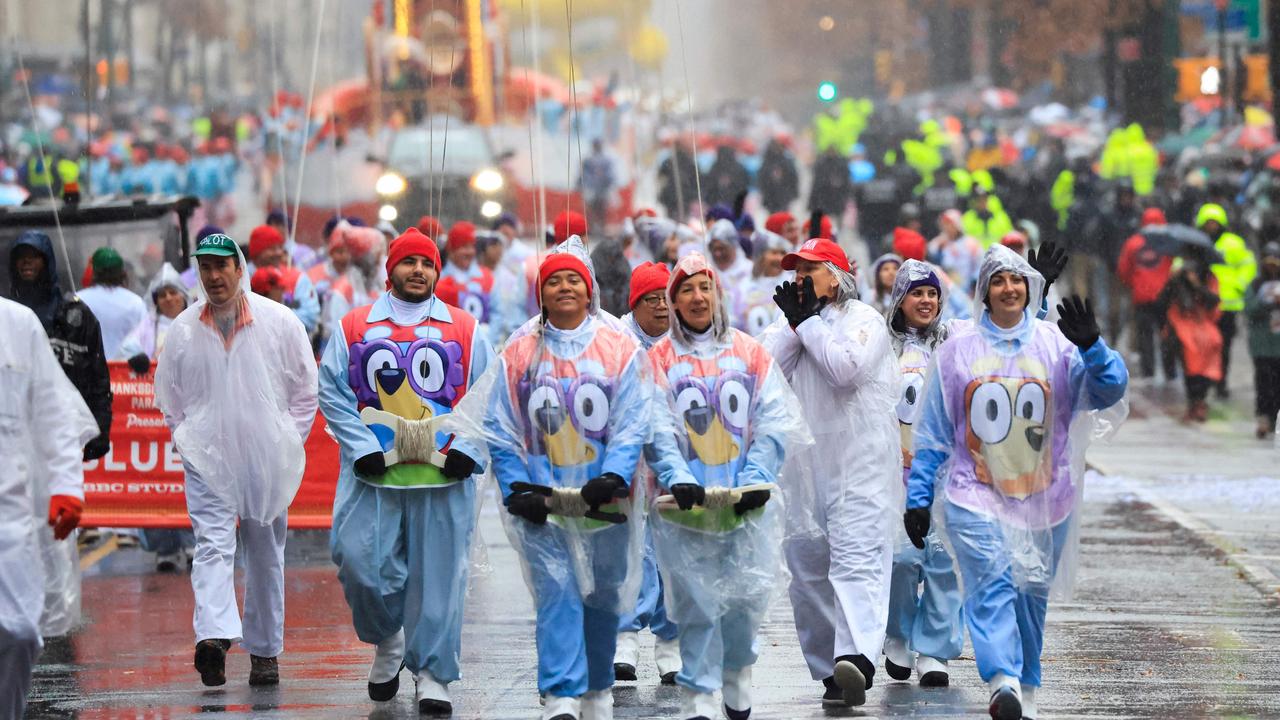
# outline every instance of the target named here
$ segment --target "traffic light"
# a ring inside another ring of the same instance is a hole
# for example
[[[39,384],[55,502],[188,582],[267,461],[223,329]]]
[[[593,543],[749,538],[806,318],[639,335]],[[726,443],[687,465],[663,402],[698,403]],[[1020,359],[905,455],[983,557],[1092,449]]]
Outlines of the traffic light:
[[[831,102],[835,100],[838,94],[838,90],[836,84],[830,81],[823,81],[818,85],[817,92],[818,99],[824,102]]]

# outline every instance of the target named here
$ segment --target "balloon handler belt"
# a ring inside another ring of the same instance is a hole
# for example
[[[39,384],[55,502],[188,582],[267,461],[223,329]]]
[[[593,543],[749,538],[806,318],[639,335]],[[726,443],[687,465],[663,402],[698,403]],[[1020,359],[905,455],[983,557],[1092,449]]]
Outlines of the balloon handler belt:
[[[615,524],[625,523],[627,519],[623,513],[609,512],[591,508],[581,495],[581,488],[553,487],[518,481],[511,484],[511,490],[516,493],[529,492],[544,496],[549,513],[565,517],[580,517]]]
[[[705,489],[705,498],[701,506],[708,510],[718,510],[735,505],[746,496],[762,492],[770,492],[778,489],[775,483],[758,483],[739,487],[710,487]],[[678,511],[679,507],[673,494],[660,495],[656,500],[656,506],[659,511]]]
[[[366,407],[360,412],[360,419],[369,427],[382,426],[391,430],[394,440],[393,446],[384,451],[385,465],[390,466],[403,462],[428,463],[443,470],[446,456],[436,448],[436,430],[434,426],[446,416],[442,415],[419,420],[410,420],[376,408]]]

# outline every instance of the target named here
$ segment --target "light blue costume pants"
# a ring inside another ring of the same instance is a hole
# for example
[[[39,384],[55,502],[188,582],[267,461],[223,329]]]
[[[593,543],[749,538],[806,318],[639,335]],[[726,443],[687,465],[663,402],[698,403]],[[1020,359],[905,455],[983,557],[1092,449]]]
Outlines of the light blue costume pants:
[[[663,528],[670,542],[685,548],[677,554],[683,566],[678,568],[664,568],[667,596],[672,614],[678,623],[682,667],[676,678],[677,684],[706,694],[722,688],[724,670],[737,670],[755,663],[758,656],[757,629],[763,621],[772,589],[768,582],[777,566],[780,547],[772,546],[767,535],[747,524],[726,535],[712,536],[674,526]],[[735,578],[739,585],[751,584],[760,590],[749,594],[724,585],[723,578]],[[752,578],[753,572],[761,576],[758,584],[741,578]]]
[[[627,575],[628,527],[624,524],[578,534],[584,550],[582,557],[590,564],[594,585],[593,591],[584,597],[570,553],[570,535],[551,520],[539,527],[517,517],[514,522],[521,523],[524,555],[529,568],[536,608],[536,642],[538,654],[538,686],[541,693],[564,697],[579,697],[587,692],[608,689],[614,684],[613,662],[619,618],[620,591]]]
[[[1020,590],[1014,581],[1008,559],[1003,550],[1003,538],[999,523],[992,518],[963,509],[948,502],[944,506],[947,528],[965,584],[964,610],[981,679],[988,681],[998,673],[1019,679],[1023,685],[1039,687],[1041,683],[1041,655],[1048,598]],[[1069,518],[1051,529],[1054,571],[1066,541],[1070,522]]]
[[[905,642],[910,649],[922,655],[947,661],[959,656],[963,647],[963,597],[950,555],[936,532],[929,532],[924,550],[908,545],[895,553],[892,569],[887,637]]]
[[[642,581],[635,610],[622,616],[617,632],[637,632],[648,627],[655,636],[664,641],[673,641],[678,636],[678,626],[667,617],[664,599],[664,590],[655,555],[651,532],[646,525],[645,534],[645,550],[642,569]]]
[[[456,682],[460,675],[459,661],[469,553],[474,524],[474,482],[466,481],[438,488],[390,489],[355,480],[351,490],[335,508],[330,544],[357,635],[363,642],[376,644],[405,629],[405,666],[415,674],[425,668],[440,683]]]

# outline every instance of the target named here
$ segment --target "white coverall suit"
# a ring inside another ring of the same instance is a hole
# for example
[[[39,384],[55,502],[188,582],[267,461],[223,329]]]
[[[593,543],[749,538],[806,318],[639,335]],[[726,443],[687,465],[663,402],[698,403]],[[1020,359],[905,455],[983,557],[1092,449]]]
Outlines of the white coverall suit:
[[[42,646],[39,628],[45,593],[45,568],[31,559],[41,557],[42,534],[48,542],[75,543],[74,536],[62,541],[54,541],[46,520],[51,495],[65,495],[83,499],[82,445],[98,434],[98,427],[82,398],[61,369],[38,319],[27,307],[0,298],[0,465],[5,469],[0,475],[0,718],[22,718],[34,664]]]
[[[218,331],[200,317],[207,304],[202,301],[184,311],[172,324],[155,373],[156,400],[172,432],[176,449],[183,456],[187,505],[196,540],[192,579],[195,598],[194,627],[197,643],[206,639],[240,640],[247,651],[261,657],[276,657],[283,649],[284,597],[284,550],[288,507],[300,484],[305,465],[304,442],[314,422],[317,408],[317,368],[304,326],[288,308],[265,297],[245,293],[250,320],[236,331],[227,347]],[[245,587],[243,630],[234,589],[237,522],[244,547]]]
[[[901,458],[896,407],[900,374],[883,317],[861,301],[849,299],[841,305],[827,307],[792,330],[781,317],[761,337],[795,391],[816,443],[799,449],[789,457],[783,471],[791,502],[784,551],[792,576],[789,591],[801,648],[814,680],[831,677],[836,657],[863,655],[874,664],[883,646],[887,619],[894,532],[891,524],[902,508]]]

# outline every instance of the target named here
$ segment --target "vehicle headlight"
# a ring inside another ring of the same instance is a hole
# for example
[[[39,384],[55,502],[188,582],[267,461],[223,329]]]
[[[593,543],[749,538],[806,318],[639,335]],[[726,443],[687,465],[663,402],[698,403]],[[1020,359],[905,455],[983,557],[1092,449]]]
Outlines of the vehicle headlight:
[[[388,223],[393,222],[398,218],[398,211],[396,207],[390,204],[384,204],[379,208],[378,215],[379,219]]]
[[[400,175],[394,172],[387,172],[380,176],[375,183],[375,190],[378,195],[383,196],[397,196],[404,192],[407,186],[405,179]]]
[[[482,204],[480,211],[481,215],[487,219],[491,219],[495,218],[501,214],[503,209],[501,204],[498,201],[488,200]]]
[[[494,193],[502,189],[504,182],[503,176],[497,171],[493,169],[484,169],[475,174],[471,180],[471,186],[476,190],[488,194]]]

